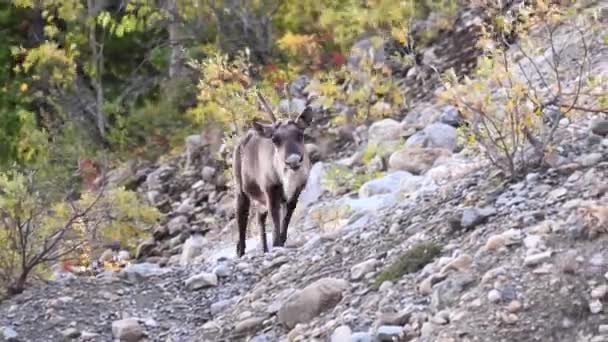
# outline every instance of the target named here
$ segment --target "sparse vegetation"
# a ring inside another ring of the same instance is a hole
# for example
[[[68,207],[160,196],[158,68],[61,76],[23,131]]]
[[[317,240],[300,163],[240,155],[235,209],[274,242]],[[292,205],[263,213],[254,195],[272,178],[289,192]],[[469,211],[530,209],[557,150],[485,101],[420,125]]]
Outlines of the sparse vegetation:
[[[358,191],[360,187],[368,181],[382,177],[385,173],[379,172],[366,173],[364,174],[355,172],[346,167],[334,164],[328,168],[322,180],[323,187],[329,191],[333,195],[339,195],[351,191]]]
[[[479,145],[493,164],[503,170],[508,177],[515,179],[523,175],[531,168],[549,164],[553,153],[556,131],[563,119],[571,119],[582,113],[608,113],[608,98],[604,90],[608,84],[607,80],[593,75],[590,50],[605,43],[602,39],[602,25],[591,15],[583,21],[558,7],[539,2],[536,7],[528,7],[516,18],[496,17],[495,25],[486,27],[484,36],[478,43],[486,52],[479,62],[474,78],[460,77],[451,72],[444,74],[444,83],[447,89],[441,96],[444,101],[457,107],[470,123],[467,130],[469,140]],[[572,39],[564,41],[556,38],[558,33],[568,32]],[[531,33],[528,29],[535,21],[540,26]],[[517,34],[518,40],[510,44],[509,35]],[[544,54],[544,58],[537,57]]]
[[[432,242],[427,242],[425,243],[420,243],[413,246],[397,258],[394,262],[378,275],[372,286],[377,289],[384,281],[393,281],[399,279],[405,275],[410,273],[414,273],[422,269],[426,265],[431,262],[441,254],[441,246]]]

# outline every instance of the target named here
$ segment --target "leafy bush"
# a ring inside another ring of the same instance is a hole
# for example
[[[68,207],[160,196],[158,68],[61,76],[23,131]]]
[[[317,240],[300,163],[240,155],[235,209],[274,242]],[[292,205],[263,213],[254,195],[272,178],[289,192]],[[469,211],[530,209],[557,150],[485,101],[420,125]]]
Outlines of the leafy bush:
[[[341,103],[353,108],[354,113],[347,112],[335,118],[335,123],[368,123],[372,121],[391,116],[399,112],[403,106],[405,100],[395,80],[392,76],[390,69],[382,65],[374,65],[372,57],[366,52],[361,52],[361,57],[358,68],[353,70],[345,66],[337,71],[332,71],[316,76],[308,87],[309,91],[319,94],[316,104],[328,109],[332,108],[336,103]]]
[[[350,191],[358,191],[361,186],[367,182],[374,179],[380,178],[385,174],[382,172],[377,172],[360,174],[355,172],[344,166],[336,165],[334,164],[327,169],[322,180],[322,184],[323,188],[329,191],[333,195],[340,195]]]
[[[143,236],[143,228],[154,223],[159,215],[156,209],[141,204],[134,193],[119,188],[106,192],[102,190],[96,193],[84,193],[80,199],[72,202],[58,201],[47,193],[48,185],[38,183],[35,173],[22,173],[14,170],[0,174],[0,243],[3,247],[0,251],[0,286],[9,296],[19,293],[24,290],[28,281],[32,276],[43,278],[52,264],[66,260],[73,260],[85,267],[89,265],[92,251],[111,241],[119,240],[126,248],[134,248],[135,239]]]
[[[511,178],[518,178],[532,167],[546,164],[552,152],[555,134],[562,119],[586,112],[608,112],[608,97],[599,90],[606,85],[607,80],[595,77],[589,73],[591,64],[590,47],[603,44],[601,25],[591,18],[581,23],[553,8],[535,12],[530,7],[525,13],[536,13],[540,22],[538,32],[543,32],[541,36],[529,34],[527,28],[531,23],[521,16],[517,20],[525,22],[514,28],[516,19],[498,18],[496,27],[487,27],[480,43],[487,53],[479,61],[474,78],[464,77],[460,80],[452,70],[444,75],[444,83],[447,89],[441,96],[442,101],[456,106],[470,123],[466,132],[482,149],[493,164],[501,169]],[[520,40],[510,48],[504,46],[507,36],[515,29]],[[538,47],[548,56],[539,61],[536,55],[543,52]],[[595,104],[588,107],[581,104],[585,102]],[[564,40],[567,35],[578,38]]]

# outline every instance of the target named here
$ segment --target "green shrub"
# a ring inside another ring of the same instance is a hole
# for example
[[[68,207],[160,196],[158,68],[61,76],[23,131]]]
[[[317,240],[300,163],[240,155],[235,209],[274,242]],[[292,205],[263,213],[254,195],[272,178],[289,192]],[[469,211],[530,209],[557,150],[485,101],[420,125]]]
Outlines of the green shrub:
[[[392,281],[400,279],[404,275],[417,272],[441,254],[441,246],[432,242],[427,242],[425,243],[420,243],[413,246],[397,258],[391,265],[378,275],[373,285],[373,287],[377,289],[384,281]]]

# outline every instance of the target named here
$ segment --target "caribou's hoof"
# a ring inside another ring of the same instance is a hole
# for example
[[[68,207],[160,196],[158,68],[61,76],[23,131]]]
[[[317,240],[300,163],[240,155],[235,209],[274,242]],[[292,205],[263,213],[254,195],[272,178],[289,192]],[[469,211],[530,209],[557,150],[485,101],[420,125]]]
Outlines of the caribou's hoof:
[[[245,253],[245,247],[243,246],[237,245],[236,250],[236,254],[238,258],[242,257]]]

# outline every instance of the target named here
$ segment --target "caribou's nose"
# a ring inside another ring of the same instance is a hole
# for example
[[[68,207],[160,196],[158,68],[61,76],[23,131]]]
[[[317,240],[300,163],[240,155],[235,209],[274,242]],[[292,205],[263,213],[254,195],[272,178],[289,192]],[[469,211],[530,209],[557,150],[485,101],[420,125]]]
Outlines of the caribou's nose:
[[[301,166],[302,160],[303,159],[301,155],[297,154],[290,154],[285,160],[285,162],[290,169],[296,170]]]

